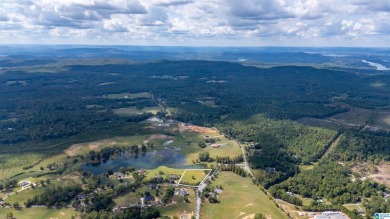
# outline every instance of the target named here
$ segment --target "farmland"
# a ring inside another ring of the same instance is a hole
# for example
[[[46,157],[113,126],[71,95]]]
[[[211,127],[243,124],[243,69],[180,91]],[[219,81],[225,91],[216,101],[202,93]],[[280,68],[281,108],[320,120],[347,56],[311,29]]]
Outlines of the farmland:
[[[263,192],[257,186],[253,185],[249,178],[243,178],[233,173],[227,172],[221,172],[216,180],[211,183],[214,185],[221,185],[223,189],[222,193],[219,197],[220,203],[214,204],[204,204],[201,213],[202,218],[212,219],[213,218],[247,218],[252,215],[252,216],[256,213],[262,213],[266,215],[270,218],[279,219],[288,219],[287,215],[281,209],[277,208],[274,202]]]

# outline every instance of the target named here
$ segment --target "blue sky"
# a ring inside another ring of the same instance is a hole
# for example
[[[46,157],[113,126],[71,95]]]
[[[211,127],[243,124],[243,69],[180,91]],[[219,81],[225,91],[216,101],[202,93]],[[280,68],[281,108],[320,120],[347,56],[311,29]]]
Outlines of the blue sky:
[[[98,44],[151,45],[206,46],[360,46],[390,47],[390,0],[141,0],[0,0],[0,44]]]

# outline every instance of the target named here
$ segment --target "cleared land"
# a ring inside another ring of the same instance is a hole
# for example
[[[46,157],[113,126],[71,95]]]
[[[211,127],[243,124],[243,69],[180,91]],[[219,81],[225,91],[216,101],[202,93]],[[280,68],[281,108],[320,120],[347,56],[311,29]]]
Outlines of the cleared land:
[[[188,194],[189,203],[184,202],[184,197],[179,195],[175,195],[172,199],[172,204],[166,206],[162,206],[158,207],[158,208],[162,215],[166,215],[172,217],[176,216],[180,218],[179,216],[185,214],[192,214],[195,208],[196,201],[195,200],[195,194],[194,190],[190,189],[187,189]]]
[[[211,218],[209,219],[218,218],[246,218],[260,212],[268,216],[269,219],[288,219],[287,215],[274,205],[276,204],[263,192],[259,188],[253,184],[249,178],[243,178],[231,172],[221,172],[218,178],[213,183],[213,185],[221,185],[224,189],[222,193],[219,197],[220,203],[216,204],[203,204],[201,211],[201,218]]]
[[[112,94],[103,95],[104,98],[113,99],[128,99],[145,98],[151,98],[151,97],[150,93],[146,92],[135,93],[131,93],[125,92],[126,93]]]
[[[206,170],[185,170],[181,179],[179,182],[179,184],[195,186],[198,186],[204,179],[211,170]]]
[[[80,214],[80,213],[71,208],[66,208],[58,209],[52,208],[48,208],[44,207],[40,207],[24,208],[20,210],[17,210],[9,208],[1,208],[0,211],[0,215],[5,215],[10,212],[11,213],[12,213],[14,218],[21,219],[29,219],[33,218],[40,219],[68,219],[75,215],[77,219]]]
[[[147,107],[139,109],[135,107],[130,107],[126,108],[122,108],[114,109],[113,112],[118,115],[121,116],[129,116],[140,115],[144,113],[150,113],[155,114],[161,109],[158,107]]]
[[[358,165],[353,168],[353,172],[354,171],[362,175],[364,180],[365,179],[370,179],[382,184],[383,184],[390,188],[390,163],[386,162],[379,165],[376,165],[364,163]]]

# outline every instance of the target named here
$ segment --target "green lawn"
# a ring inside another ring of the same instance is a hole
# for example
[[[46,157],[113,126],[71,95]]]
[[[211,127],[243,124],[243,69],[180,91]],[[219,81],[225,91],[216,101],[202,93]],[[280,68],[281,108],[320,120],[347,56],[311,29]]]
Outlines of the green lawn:
[[[42,187],[37,187],[39,188],[31,189],[31,188],[27,190],[28,189],[19,192],[16,194],[11,195],[10,197],[6,199],[7,202],[12,204],[16,202],[19,202],[19,204],[24,204],[25,201],[29,198],[33,198],[34,195],[37,195],[43,193],[44,189],[40,188]]]
[[[117,205],[123,206],[127,206],[130,204],[136,204],[140,202],[140,198],[143,197],[139,194],[143,194],[145,191],[149,191],[151,195],[155,197],[155,190],[151,190],[147,187],[145,186],[143,186],[139,188],[133,193],[134,192],[128,192],[115,198],[114,199]]]
[[[213,183],[213,185],[222,185],[224,192],[219,196],[220,203],[216,204],[211,204],[206,201],[201,208],[201,218],[209,219],[218,218],[243,218],[260,212],[270,217],[267,218],[278,219],[288,219],[287,215],[275,206],[274,202],[269,199],[269,197],[253,184],[249,178],[243,178],[231,172],[221,172],[218,178]]]
[[[180,184],[183,184],[197,186],[199,185],[202,180],[203,182],[203,180],[209,172],[209,170],[186,170],[184,173],[180,182]]]
[[[190,203],[185,202],[183,197],[181,196],[175,195],[172,199],[175,204],[170,205],[163,207],[164,206],[158,207],[158,208],[162,215],[167,215],[171,217],[177,216],[178,217],[183,214],[191,214],[194,212],[196,203],[195,202],[195,192],[191,189],[187,189],[188,194],[189,193],[188,197],[190,201]]]
[[[355,209],[359,211],[364,210],[364,206],[361,204],[345,204],[344,207],[345,207],[349,210],[351,211],[355,210]]]
[[[165,166],[159,166],[158,168],[151,170],[147,170],[147,174],[145,180],[149,180],[155,177],[156,176],[162,176],[163,178],[167,178],[172,174],[182,175],[184,171],[183,169],[177,169],[169,168]],[[163,174],[161,175],[160,174],[160,170]]]
[[[12,213],[14,218],[21,219],[54,219],[52,218],[61,219],[69,219],[73,216],[77,217],[81,214],[73,209],[66,208],[58,209],[55,208],[49,209],[45,207],[33,207],[31,208],[24,208],[20,210],[17,210],[9,208],[0,208],[0,212],[1,218],[10,212]]]

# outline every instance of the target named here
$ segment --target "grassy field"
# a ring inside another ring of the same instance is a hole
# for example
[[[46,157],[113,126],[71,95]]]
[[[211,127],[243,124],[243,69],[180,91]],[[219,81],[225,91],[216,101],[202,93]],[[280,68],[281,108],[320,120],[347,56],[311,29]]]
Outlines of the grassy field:
[[[299,170],[302,171],[312,170],[314,167],[314,165],[299,165]]]
[[[356,209],[357,211],[361,211],[363,210],[364,212],[364,208],[362,204],[345,204],[344,207],[345,207],[349,210],[352,211]]]
[[[81,214],[73,209],[67,208],[57,209],[55,208],[49,209],[45,207],[35,207],[31,208],[24,208],[20,210],[16,210],[8,208],[0,208],[0,214],[1,216],[5,215],[10,212],[12,213],[14,218],[21,219],[33,219],[31,218],[38,219],[68,219],[75,215],[76,219]]]
[[[162,206],[158,207],[162,215],[167,215],[171,217],[176,216],[180,216],[181,214],[185,214],[192,213],[195,208],[195,192],[191,189],[186,189],[189,194],[187,197],[191,201],[188,203],[185,202],[183,197],[179,195],[175,195],[172,199],[172,203],[166,206]],[[131,203],[136,204],[140,202],[141,194],[145,192],[145,191],[149,191],[151,195],[155,197],[157,201],[161,199],[165,194],[168,185],[162,184],[159,189],[160,195],[156,197],[156,190],[151,190],[146,186],[140,187],[135,193],[129,192],[123,195],[117,197],[113,200],[118,204],[116,205],[127,206]]]
[[[148,113],[157,114],[158,111],[162,109],[158,107],[147,107],[140,109],[138,109],[134,107],[129,107],[127,108],[122,108],[114,109],[113,112],[118,115],[121,116],[127,116],[140,115],[144,113]]]
[[[166,215],[172,217],[176,216],[180,218],[179,216],[183,214],[186,214],[193,213],[195,209],[195,194],[194,190],[190,189],[187,189],[188,194],[187,198],[191,201],[188,203],[186,203],[183,196],[177,195],[173,196],[172,201],[173,204],[167,205],[169,206],[163,206],[157,208],[161,211],[161,215]]]
[[[358,126],[362,126],[363,125],[369,120],[372,115],[373,111],[371,110],[354,107],[350,109],[352,110],[345,113],[338,114],[330,117],[327,119],[335,120],[340,122]]]
[[[135,93],[131,93],[125,92],[127,93],[112,94],[108,94],[103,96],[104,98],[113,99],[127,99],[144,98],[151,98],[151,97],[150,93],[146,92]]]
[[[277,200],[278,204],[280,204],[283,209],[290,213],[293,217],[293,218],[300,219],[306,219],[313,218],[307,213],[309,212],[306,212],[296,209],[295,206],[289,203],[282,200]],[[304,213],[304,215],[302,217],[298,212]]]
[[[199,185],[202,180],[206,177],[209,172],[209,170],[186,170],[179,183],[182,184],[197,186]]]
[[[158,208],[162,215],[166,215],[172,217],[176,216],[180,218],[179,216],[183,214],[190,214],[194,212],[196,203],[195,202],[195,192],[191,189],[187,189],[188,194],[189,193],[188,197],[190,201],[190,203],[185,202],[183,197],[181,196],[175,195],[172,199],[173,203],[176,203],[172,205],[158,207]]]
[[[149,137],[149,135],[137,135],[137,136],[115,137],[102,140],[84,143],[71,145],[69,148],[65,150],[65,154],[69,156],[72,156],[88,154],[90,150],[100,151],[102,148],[116,146],[114,145],[128,146],[139,145],[143,143],[143,140]]]
[[[140,198],[143,197],[139,194],[146,192],[144,191],[149,191],[153,197],[154,195],[155,197],[155,190],[150,190],[148,187],[144,186],[142,187],[137,189],[135,193],[131,192],[128,192],[113,199],[117,203],[117,205],[123,206],[127,206],[130,204],[136,204],[140,202]]]
[[[183,169],[177,169],[169,168],[165,166],[159,166],[158,168],[150,170],[147,170],[147,174],[145,180],[149,180],[155,177],[156,176],[163,176],[161,177],[166,178],[168,177],[172,174],[182,175],[184,171]],[[164,174],[160,175],[160,172]]]
[[[256,213],[262,213],[273,219],[288,219],[287,215],[275,206],[274,202],[269,199],[267,195],[260,190],[257,186],[253,185],[249,178],[243,178],[231,172],[220,172],[218,179],[213,182],[213,185],[221,185],[224,189],[223,193],[219,196],[220,203],[216,204],[203,204],[201,211],[201,218],[240,218],[245,218]]]
[[[41,187],[33,189],[31,189],[31,188],[27,190],[28,189],[18,192],[17,194],[13,194],[13,195],[6,199],[7,202],[13,204],[11,203],[19,202],[19,204],[23,204],[28,198],[32,198],[34,195],[38,195],[42,193],[43,193],[44,189]]]

